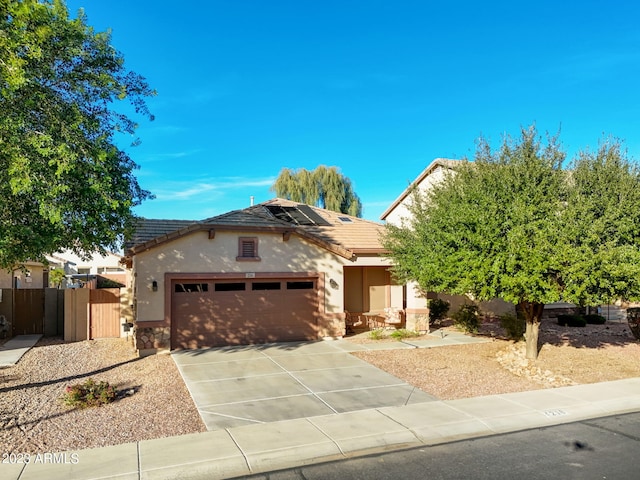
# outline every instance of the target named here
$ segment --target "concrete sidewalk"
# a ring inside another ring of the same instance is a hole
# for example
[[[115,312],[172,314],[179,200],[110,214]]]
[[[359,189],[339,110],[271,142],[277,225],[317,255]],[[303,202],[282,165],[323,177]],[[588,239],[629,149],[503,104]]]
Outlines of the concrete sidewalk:
[[[33,335],[18,335],[8,341],[0,347],[0,368],[15,365],[26,352],[35,345],[42,335],[38,334]]]
[[[389,407],[237,427],[197,434],[143,441],[110,447],[29,457],[29,464],[11,462],[0,465],[0,478],[26,480],[46,478],[50,480],[101,479],[223,479],[390,450],[439,444],[465,439],[530,429],[604,416],[640,411],[640,377],[625,380],[449,401],[435,401],[398,407]]]

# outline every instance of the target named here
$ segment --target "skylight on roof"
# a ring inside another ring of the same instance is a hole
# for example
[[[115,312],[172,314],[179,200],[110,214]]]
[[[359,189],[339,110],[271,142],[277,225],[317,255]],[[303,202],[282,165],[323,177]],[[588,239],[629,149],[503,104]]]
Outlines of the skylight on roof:
[[[351,218],[349,217],[341,216],[337,218],[344,223],[351,223],[353,222]]]

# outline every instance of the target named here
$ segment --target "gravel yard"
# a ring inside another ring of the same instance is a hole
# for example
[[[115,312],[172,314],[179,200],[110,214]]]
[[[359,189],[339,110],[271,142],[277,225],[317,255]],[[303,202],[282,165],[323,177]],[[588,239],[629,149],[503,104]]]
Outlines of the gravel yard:
[[[539,358],[533,363],[525,359],[524,342],[514,342],[506,339],[501,328],[494,322],[481,325],[479,334],[492,341],[483,343],[411,350],[391,350],[359,352],[355,355],[425,391],[442,400],[448,400],[570,385],[592,383],[640,376],[640,343],[632,336],[626,323],[614,323],[602,325],[588,325],[583,328],[562,327],[548,320],[541,324]],[[353,342],[364,343],[371,342],[365,333],[351,338]],[[445,325],[443,332],[455,327]]]
[[[139,440],[206,431],[197,411],[173,361],[168,355],[157,355],[138,359],[130,343],[123,339],[105,339],[64,344],[61,339],[43,339],[14,366],[0,370],[0,453],[44,453],[120,444]],[[73,409],[60,402],[66,386],[84,381],[89,378],[107,381],[124,395],[115,402],[104,406],[84,409]]]
[[[123,339],[108,339],[64,344],[60,339],[43,339],[14,366],[0,370],[0,453],[43,453],[112,445],[140,440],[205,431],[204,426],[172,359],[166,354],[138,359],[130,343]],[[492,341],[485,343],[449,346],[427,349],[379,350],[356,353],[359,357],[443,400],[555,387],[561,385],[588,383],[640,376],[640,344],[631,335],[626,324],[595,325],[584,328],[560,327],[549,322],[541,326],[541,352],[538,360],[532,365],[524,359],[523,344],[505,340],[499,327],[492,323],[483,324],[480,333]],[[108,381],[118,389],[121,398],[109,405],[85,409],[73,409],[60,402],[66,386],[89,379]],[[356,343],[391,342],[396,340],[372,340],[364,333],[347,339]]]

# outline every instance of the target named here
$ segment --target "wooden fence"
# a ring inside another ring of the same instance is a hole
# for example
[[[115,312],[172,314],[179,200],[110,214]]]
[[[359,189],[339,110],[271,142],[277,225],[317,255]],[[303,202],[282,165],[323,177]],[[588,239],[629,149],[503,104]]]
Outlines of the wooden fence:
[[[63,307],[64,301],[62,291],[51,288],[39,289],[0,289],[0,333],[0,337],[7,337],[26,334],[43,334],[47,336],[63,335]]]
[[[77,341],[100,338],[119,337],[121,329],[120,294],[120,289],[81,289],[69,289],[65,291],[64,341]]]

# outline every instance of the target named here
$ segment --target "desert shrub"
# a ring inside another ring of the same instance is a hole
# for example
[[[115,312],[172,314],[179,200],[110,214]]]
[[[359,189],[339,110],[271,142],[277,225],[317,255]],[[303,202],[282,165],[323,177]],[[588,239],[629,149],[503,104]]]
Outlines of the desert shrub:
[[[571,314],[563,314],[558,316],[558,325],[564,326],[575,327],[585,327],[586,323],[585,319],[581,315]]]
[[[455,325],[459,328],[468,333],[478,333],[479,321],[478,306],[471,304],[465,304],[456,312],[452,316]]]
[[[510,339],[518,341],[522,339],[526,329],[526,324],[524,318],[514,314],[509,313],[499,316],[500,325],[505,331],[507,335]]]
[[[385,338],[385,334],[384,329],[374,329],[369,332],[369,338],[375,340],[381,340]]]
[[[102,381],[96,383],[93,379],[89,379],[82,383],[71,385],[66,387],[65,392],[62,399],[65,404],[73,407],[82,408],[101,405],[113,402],[116,397],[116,391],[114,387],[110,386],[108,382]]]
[[[603,324],[606,322],[606,318],[604,316],[596,314],[586,314],[588,315],[583,315],[583,318],[587,324]]]
[[[429,322],[436,322],[444,319],[450,308],[450,304],[448,301],[436,298],[428,300],[429,316]]]
[[[640,321],[640,307],[631,307],[627,309],[627,319],[636,322]]]
[[[399,340],[404,338],[408,338],[415,337],[421,335],[417,332],[405,329],[397,329],[390,334],[391,337]]]
[[[637,340],[640,340],[640,308],[637,307],[627,308],[627,321],[630,329],[632,333]]]

